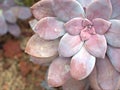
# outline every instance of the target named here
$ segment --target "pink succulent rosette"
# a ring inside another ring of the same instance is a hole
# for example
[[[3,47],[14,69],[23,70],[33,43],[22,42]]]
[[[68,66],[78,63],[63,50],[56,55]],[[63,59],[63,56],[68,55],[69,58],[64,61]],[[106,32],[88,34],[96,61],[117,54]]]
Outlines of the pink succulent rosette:
[[[120,14],[119,10],[120,2],[119,0],[42,0],[37,3],[31,7],[32,12],[36,20],[30,21],[30,25],[35,33],[28,42],[26,48],[26,52],[31,55],[31,61],[41,64],[52,61],[48,71],[48,75],[47,79],[50,86],[55,87],[63,86],[63,90],[82,90],[86,89],[89,85],[95,90],[115,90],[119,89],[119,85],[120,81],[119,79],[120,65],[120,28]]]

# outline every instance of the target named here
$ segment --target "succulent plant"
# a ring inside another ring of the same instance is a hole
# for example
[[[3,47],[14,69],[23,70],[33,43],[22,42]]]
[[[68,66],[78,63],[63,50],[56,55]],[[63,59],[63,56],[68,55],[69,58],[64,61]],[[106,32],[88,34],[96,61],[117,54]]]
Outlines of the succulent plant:
[[[17,19],[24,20],[25,20],[31,17],[32,15],[30,10],[29,7],[24,6],[20,6],[16,4],[14,0],[4,0],[0,2],[0,23],[1,21],[0,26],[0,36],[4,35],[8,32],[12,35],[16,37],[19,37],[21,33],[20,27],[17,25]]]
[[[53,87],[63,86],[63,90],[83,90],[88,89],[89,86],[93,88],[93,90],[118,90],[120,87],[119,85],[120,81],[120,63],[119,65],[120,53],[120,14],[119,10],[120,0],[42,0],[35,4],[31,8],[32,12],[36,20],[30,21],[30,25],[35,33],[27,43],[25,51],[31,55],[31,61],[36,63],[41,64],[52,62],[49,67],[47,78],[48,84]]]

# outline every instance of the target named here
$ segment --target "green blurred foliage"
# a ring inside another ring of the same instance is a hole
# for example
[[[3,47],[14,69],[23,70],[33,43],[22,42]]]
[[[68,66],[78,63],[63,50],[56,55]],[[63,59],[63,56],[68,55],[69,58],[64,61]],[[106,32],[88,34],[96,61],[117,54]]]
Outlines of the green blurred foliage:
[[[16,4],[20,5],[31,6],[36,2],[40,0],[15,0]]]

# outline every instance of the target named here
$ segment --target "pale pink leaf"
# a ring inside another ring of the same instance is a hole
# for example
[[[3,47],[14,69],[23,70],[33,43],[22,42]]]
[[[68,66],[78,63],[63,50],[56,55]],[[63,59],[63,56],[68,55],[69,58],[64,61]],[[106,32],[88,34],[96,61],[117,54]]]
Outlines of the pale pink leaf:
[[[93,21],[93,25],[95,29],[96,33],[103,35],[104,34],[108,31],[111,25],[111,22],[105,20],[100,18],[95,18],[97,19],[93,19],[92,23]]]
[[[120,48],[116,48],[109,46],[108,45],[107,54],[112,64],[117,71],[120,72]]]
[[[65,25],[65,29],[67,32],[68,33],[72,35],[78,35],[83,28],[84,28],[82,24],[83,24],[83,20],[85,19],[78,17],[80,18],[74,18],[70,20],[66,23],[65,23],[64,27]]]
[[[120,47],[120,20],[110,20],[111,24],[112,23],[110,28],[108,32],[105,34],[106,38],[108,44],[114,47]]]
[[[96,18],[100,18],[108,20],[110,17],[112,13],[112,6],[110,0],[93,0],[95,1],[91,3],[86,10],[86,14],[88,19],[91,20]]]
[[[83,42],[81,42],[80,37],[79,35],[74,36],[70,35],[67,33],[62,37],[61,41],[60,39],[59,47],[58,51],[60,55],[66,57],[70,57],[77,53],[79,51],[83,44]]]
[[[53,10],[55,14],[59,19],[63,21],[67,21],[73,18],[78,17],[84,17],[84,11],[80,3],[75,0],[53,0]]]
[[[59,39],[57,39],[53,41],[52,40],[50,41],[45,40],[40,38],[39,35],[36,34],[32,36],[28,42],[26,46],[25,52],[31,55],[32,56],[43,58],[45,58],[53,56],[57,54],[58,54],[57,49],[58,49]]]
[[[97,35],[92,35],[90,39],[86,41],[84,47],[85,45],[86,50],[92,55],[96,57],[103,58],[105,57],[105,55],[107,47],[107,43],[104,35],[100,35],[96,34]]]
[[[46,17],[44,18],[39,21],[38,22],[35,27],[35,30],[34,31],[38,34],[39,34],[40,37],[47,40],[53,40],[59,37],[60,37],[65,34],[64,25],[63,26],[64,23],[58,20],[54,17]]]
[[[45,17],[52,16],[54,16],[54,14],[52,10],[52,0],[42,0],[38,2],[31,7],[32,12],[34,17],[39,20]]]
[[[84,47],[82,47],[80,51],[74,56],[73,56],[71,61],[70,68],[71,76],[77,80],[81,80],[86,78],[88,75],[89,77],[89,75],[92,71],[95,65],[95,61],[96,61],[95,57],[91,55],[86,51]]]
[[[70,77],[70,71],[69,73],[70,69],[70,64],[69,66],[70,62],[70,58],[64,58],[60,57],[56,59],[55,59],[50,66],[48,72],[48,77],[47,78],[49,86],[54,87],[62,86]]]

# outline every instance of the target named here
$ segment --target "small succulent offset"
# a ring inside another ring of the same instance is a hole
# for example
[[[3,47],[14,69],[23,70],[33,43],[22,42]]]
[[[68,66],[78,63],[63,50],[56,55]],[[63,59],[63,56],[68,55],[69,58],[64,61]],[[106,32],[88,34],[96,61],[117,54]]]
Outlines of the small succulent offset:
[[[52,61],[49,67],[47,79],[49,85],[53,87],[57,87],[62,86],[64,90],[86,90],[89,86],[93,88],[93,90],[118,90],[120,87],[120,73],[119,75],[120,69],[120,32],[120,1],[118,0],[42,0],[32,6],[31,9],[33,14],[36,19],[29,22],[32,28],[35,33],[28,42],[26,48],[26,52],[31,55],[31,61],[36,63],[41,64],[47,63]]]
[[[23,20],[25,20],[31,17],[32,15],[30,10],[29,7],[21,6],[17,5],[15,2],[15,0],[1,0],[0,3],[0,23],[1,21],[0,26],[0,36],[4,35],[8,32],[15,37],[19,37],[21,33],[21,31],[18,25],[17,26],[17,21],[18,19]]]

